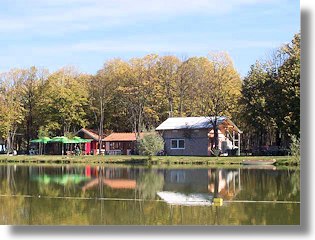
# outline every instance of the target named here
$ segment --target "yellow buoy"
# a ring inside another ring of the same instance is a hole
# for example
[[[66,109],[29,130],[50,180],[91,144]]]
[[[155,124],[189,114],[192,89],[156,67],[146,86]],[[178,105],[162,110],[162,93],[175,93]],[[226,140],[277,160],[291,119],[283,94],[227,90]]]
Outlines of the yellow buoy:
[[[221,198],[214,198],[213,201],[213,205],[216,206],[222,206],[223,204],[223,199]]]

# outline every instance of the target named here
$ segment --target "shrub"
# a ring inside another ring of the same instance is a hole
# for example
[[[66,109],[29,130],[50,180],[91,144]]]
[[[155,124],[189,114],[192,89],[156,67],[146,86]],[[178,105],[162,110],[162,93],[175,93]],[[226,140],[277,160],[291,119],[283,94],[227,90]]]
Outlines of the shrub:
[[[136,189],[139,195],[140,200],[141,199],[154,199],[156,195],[156,193],[162,190],[163,189],[164,181],[164,176],[161,174],[155,173],[157,172],[146,172],[141,174],[137,180],[137,185]]]
[[[139,141],[139,153],[142,155],[149,156],[149,158],[150,158],[155,155],[157,155],[157,153],[164,149],[164,141],[163,139],[158,133],[154,132],[148,132],[150,133],[146,133],[143,138]]]
[[[291,154],[293,157],[294,161],[295,161],[299,162],[300,160],[300,138],[296,137],[298,136],[292,135],[291,138],[291,142],[290,146]]]

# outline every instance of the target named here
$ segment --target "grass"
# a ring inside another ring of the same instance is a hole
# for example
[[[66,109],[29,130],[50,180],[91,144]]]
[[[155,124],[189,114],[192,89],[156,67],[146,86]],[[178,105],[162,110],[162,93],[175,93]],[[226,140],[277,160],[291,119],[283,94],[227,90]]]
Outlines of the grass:
[[[49,155],[34,155],[30,156],[28,155],[10,156],[4,155],[0,155],[0,163],[11,163],[44,164],[105,164],[109,163],[116,164],[120,164],[159,165],[238,165],[242,164],[242,160],[269,159],[277,159],[276,166],[286,166],[291,165],[298,166],[299,162],[295,161],[293,157],[289,156],[248,156],[226,157],[219,157],[218,159],[215,157],[186,156],[153,156],[152,160],[148,160],[147,156],[130,155],[126,155],[86,156],[71,156]]]

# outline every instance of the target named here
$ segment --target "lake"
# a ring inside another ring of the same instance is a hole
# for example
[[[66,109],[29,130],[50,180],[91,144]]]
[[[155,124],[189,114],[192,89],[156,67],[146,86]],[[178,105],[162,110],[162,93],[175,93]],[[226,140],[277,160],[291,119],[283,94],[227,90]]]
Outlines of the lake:
[[[132,166],[128,167],[108,166],[56,166],[0,165],[0,224],[21,225],[168,225],[300,225],[300,171],[285,169],[280,170],[273,166],[256,168],[196,168],[192,167],[174,168]],[[215,201],[219,198],[223,198],[223,204]]]

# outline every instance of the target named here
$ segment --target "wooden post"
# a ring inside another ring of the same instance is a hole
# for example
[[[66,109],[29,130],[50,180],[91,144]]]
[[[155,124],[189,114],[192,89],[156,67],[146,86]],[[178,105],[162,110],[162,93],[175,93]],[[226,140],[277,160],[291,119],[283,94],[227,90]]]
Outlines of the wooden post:
[[[240,133],[238,133],[238,140],[237,144],[238,142],[238,147],[236,155],[239,156],[240,156]]]
[[[235,143],[235,133],[233,129],[232,136],[232,143],[234,149]]]

